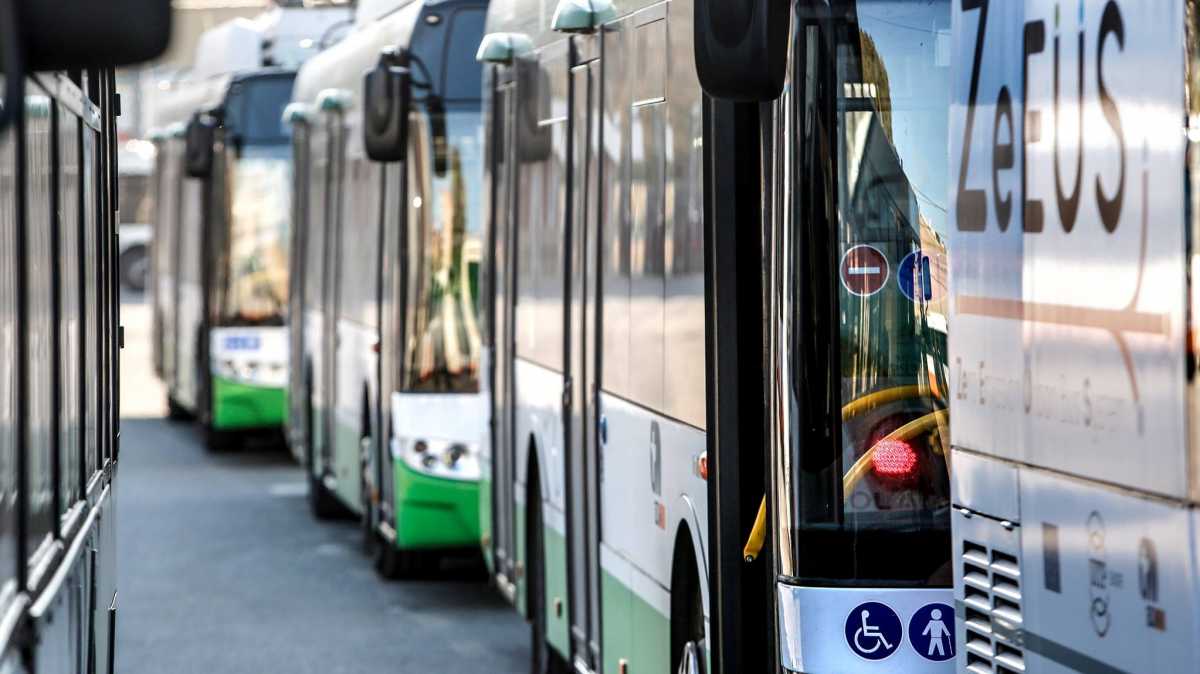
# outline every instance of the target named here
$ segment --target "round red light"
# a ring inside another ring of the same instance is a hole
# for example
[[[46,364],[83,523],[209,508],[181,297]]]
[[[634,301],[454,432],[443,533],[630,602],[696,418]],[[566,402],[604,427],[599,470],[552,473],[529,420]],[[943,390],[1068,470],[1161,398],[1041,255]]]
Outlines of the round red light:
[[[917,468],[917,454],[911,445],[903,440],[893,439],[884,439],[875,444],[871,460],[874,472],[881,477],[894,478],[905,478],[911,476]]]

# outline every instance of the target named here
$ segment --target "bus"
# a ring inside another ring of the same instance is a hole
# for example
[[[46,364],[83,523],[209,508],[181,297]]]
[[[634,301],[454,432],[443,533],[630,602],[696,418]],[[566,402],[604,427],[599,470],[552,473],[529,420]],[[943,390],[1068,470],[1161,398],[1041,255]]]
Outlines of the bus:
[[[88,2],[62,2],[50,8],[35,2],[0,2],[0,39],[3,104],[0,110],[0,344],[6,356],[0,360],[0,670],[17,673],[55,671],[114,672],[117,609],[115,505],[120,432],[118,389],[120,335],[117,243],[118,203],[116,115],[119,109],[114,67],[152,58],[166,49],[171,5],[165,0],[127,0],[97,13]],[[135,31],[125,12],[139,17]]]
[[[285,331],[291,176],[288,138],[279,118],[291,94],[294,71],[273,68],[248,71],[177,86],[158,106],[156,177],[159,194],[154,246],[154,312],[160,342],[161,375],[167,386],[168,415],[172,418],[196,417],[204,428],[209,449],[227,446],[239,432],[279,429],[284,418],[287,355]]]
[[[293,124],[297,184],[306,186],[307,198],[298,203],[291,286],[291,365],[289,437],[294,450],[307,467],[311,509],[319,519],[347,509],[361,518],[365,543],[384,577],[408,576],[429,566],[445,551],[478,549],[479,451],[487,436],[487,399],[483,389],[480,270],[484,252],[480,72],[471,55],[481,36],[486,6],[477,1],[451,0],[437,3],[385,1],[359,4],[354,31],[345,41],[313,59],[300,71],[288,117]],[[405,137],[391,156],[371,153],[365,135],[375,111],[361,73],[376,66],[412,70],[410,105],[404,105]]]
[[[746,4],[733,9],[708,2],[560,3],[555,9],[516,0],[492,3],[479,58],[487,63],[488,186],[493,257],[488,260],[494,434],[483,466],[492,497],[481,502],[493,573],[531,623],[535,671],[669,671],[940,672],[955,668],[949,443],[947,180],[951,2],[850,1]]]
[[[1194,670],[1200,661],[1198,535],[1196,287],[1200,140],[1200,18],[1193,3],[1177,0],[1088,2],[1060,14],[1054,2],[954,4],[951,36],[949,213],[951,219],[950,392],[953,402],[953,558],[959,668],[966,672],[1145,672]]]

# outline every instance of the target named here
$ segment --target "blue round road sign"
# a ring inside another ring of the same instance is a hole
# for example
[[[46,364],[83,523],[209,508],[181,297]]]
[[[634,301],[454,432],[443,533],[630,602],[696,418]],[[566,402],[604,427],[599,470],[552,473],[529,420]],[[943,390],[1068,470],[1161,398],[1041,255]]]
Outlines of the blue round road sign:
[[[951,659],[955,654],[955,620],[953,610],[949,605],[941,603],[930,603],[915,612],[910,620],[908,628],[909,638],[915,651],[926,659],[939,662]]]
[[[895,611],[886,605],[878,602],[865,602],[853,608],[847,617],[845,625],[845,635],[848,646],[856,654],[865,659],[875,661],[882,660],[890,656],[901,646],[903,639],[903,627],[901,621]]]
[[[903,258],[897,269],[897,281],[902,294],[911,301],[931,301],[933,297],[933,291],[931,259],[919,250],[910,253]]]

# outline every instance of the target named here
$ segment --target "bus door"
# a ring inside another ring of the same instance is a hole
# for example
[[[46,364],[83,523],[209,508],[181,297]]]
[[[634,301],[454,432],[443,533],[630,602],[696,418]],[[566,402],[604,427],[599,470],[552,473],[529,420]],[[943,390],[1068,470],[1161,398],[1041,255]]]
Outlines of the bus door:
[[[162,175],[160,179],[162,200],[159,206],[154,245],[156,264],[156,297],[161,325],[161,340],[162,380],[169,390],[173,389],[177,358],[177,314],[178,298],[175,293],[178,286],[179,206],[183,179],[182,170],[181,141],[168,135],[160,146],[163,155],[160,161]]]
[[[289,341],[288,382],[288,404],[286,430],[287,445],[295,451],[305,404],[304,355],[304,316],[305,262],[307,258],[308,205],[309,201],[306,191],[311,183],[308,171],[309,143],[309,128],[306,122],[297,121],[292,124],[293,136],[293,174],[291,214],[291,239],[288,256],[289,278],[287,321]]]
[[[567,377],[564,405],[566,447],[569,589],[572,649],[577,666],[580,662],[591,671],[599,670],[599,488],[596,425],[597,388],[596,384],[597,270],[598,199],[597,188],[597,119],[600,106],[600,65],[598,40],[585,37],[572,38],[569,102],[570,117],[568,158],[570,186],[565,248],[568,291],[565,318]]]
[[[772,496],[781,665],[796,672],[952,672],[955,666],[955,612],[952,590],[946,337],[948,119],[950,76],[950,0],[902,4],[887,0],[836,0],[809,4],[799,12],[791,49],[790,84],[773,108],[772,188],[780,197],[770,222],[769,385]]]
[[[326,235],[325,260],[324,309],[323,313],[321,367],[323,371],[321,388],[317,393],[320,402],[321,432],[321,444],[318,463],[321,473],[336,472],[334,445],[335,440],[337,372],[336,357],[338,350],[337,335],[340,263],[342,239],[339,221],[342,210],[344,158],[343,154],[345,134],[342,127],[343,119],[339,112],[330,112],[321,118],[327,130],[324,228]]]
[[[491,550],[495,573],[503,577],[508,588],[515,582],[515,532],[514,489],[515,479],[514,430],[510,412],[513,404],[513,386],[511,360],[513,356],[515,277],[513,265],[516,240],[514,184],[516,165],[515,139],[516,111],[515,83],[510,80],[498,83],[493,92],[493,110],[490,167],[493,191],[490,257],[491,310],[490,333],[492,352],[490,360],[491,419],[491,475],[492,485]],[[498,79],[511,75],[497,70],[494,76]],[[486,527],[489,523],[485,518],[480,524]]]

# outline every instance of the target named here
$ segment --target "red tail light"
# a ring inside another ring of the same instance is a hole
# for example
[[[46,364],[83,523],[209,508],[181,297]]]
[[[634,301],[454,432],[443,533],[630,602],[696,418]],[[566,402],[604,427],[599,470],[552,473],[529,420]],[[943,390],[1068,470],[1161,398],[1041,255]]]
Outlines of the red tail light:
[[[913,447],[906,441],[894,439],[884,439],[875,444],[871,459],[873,470],[878,476],[893,479],[905,479],[914,475],[917,469],[918,457]]]

